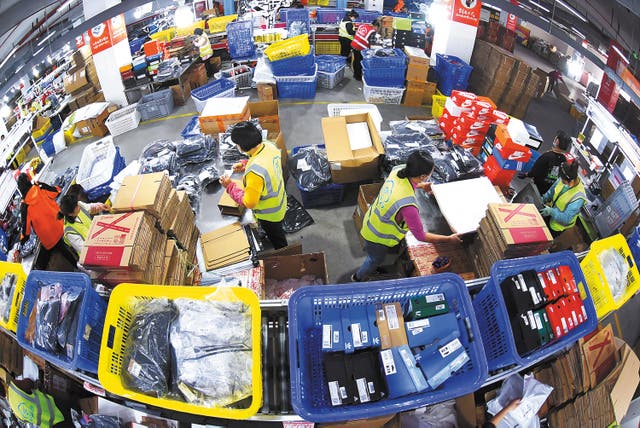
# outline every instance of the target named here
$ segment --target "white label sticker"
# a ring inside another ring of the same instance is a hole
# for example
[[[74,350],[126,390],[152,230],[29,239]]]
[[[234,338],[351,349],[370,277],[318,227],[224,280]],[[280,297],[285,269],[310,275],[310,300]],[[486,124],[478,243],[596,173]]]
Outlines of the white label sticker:
[[[540,300],[538,296],[534,287],[530,287],[529,290],[530,294],[531,294],[534,305],[536,305],[540,303]]]
[[[517,288],[521,291],[525,292],[527,289],[526,283],[522,274],[518,274],[517,277]]]
[[[351,330],[353,341],[354,348],[355,347],[361,347],[363,346],[363,342],[361,336],[361,330],[360,323],[355,323],[351,324]]]
[[[373,382],[368,382],[368,387],[370,395],[371,394],[375,394],[375,386]]]
[[[388,376],[396,373],[396,367],[395,362],[393,356],[392,350],[388,349],[389,350],[384,350],[380,353],[382,361],[385,374]]]
[[[424,329],[422,328],[413,328],[415,329],[410,329],[410,331],[412,335],[413,336],[417,335],[423,332]]]
[[[565,334],[568,332],[568,329],[566,321],[564,317],[562,317],[561,320],[563,330]]]
[[[340,405],[342,404],[342,400],[339,394],[339,385],[337,381],[333,381],[328,383],[330,393],[331,403],[334,406]]]
[[[341,170],[341,163],[339,162],[331,162],[330,165],[332,170]]]
[[[390,330],[398,329],[399,327],[398,315],[397,314],[395,305],[386,305],[385,308],[386,313],[388,320],[388,326]]]
[[[339,343],[340,341],[340,334],[339,330],[335,330],[334,332],[333,330],[333,343]]]
[[[299,159],[297,163],[297,169],[303,171],[307,171],[311,169],[306,160],[306,159],[302,158],[304,159]]]
[[[343,400],[347,398],[347,394],[346,389],[344,386],[341,386],[339,390],[340,390],[340,394]]]
[[[414,361],[411,357],[411,353],[404,348],[402,348],[398,350],[404,362],[405,367],[410,368],[415,366]]]
[[[543,327],[541,319],[539,313],[535,313],[534,315],[535,323],[537,330],[543,330]]]
[[[537,275],[539,282],[544,290],[545,288],[546,290],[546,281],[544,279],[543,275],[541,273],[537,273]]]
[[[383,309],[379,309],[381,310],[378,310],[378,317],[380,321],[385,321],[386,317],[385,316],[385,311]]]
[[[444,358],[448,356],[450,354],[462,347],[462,345],[458,338],[455,339],[439,349],[440,355]]]
[[[425,319],[413,321],[406,322],[406,327],[409,329],[415,329],[425,327],[430,327],[430,322],[428,318],[425,318]]]
[[[551,281],[553,285],[557,284],[557,279],[555,275],[555,273],[552,269],[547,271],[547,276]]]
[[[365,344],[369,343],[368,336],[368,331],[364,330],[361,333],[362,343]]]
[[[425,296],[425,302],[428,303],[433,303],[443,301],[445,300],[445,298],[444,294],[440,293],[436,293],[438,294],[434,294]]]
[[[435,306],[435,310],[437,311],[441,311],[446,309],[446,305],[444,304],[439,304]]]
[[[578,317],[575,311],[573,310],[572,309],[571,314],[573,319],[574,325],[578,325],[579,324],[578,319]]]
[[[527,312],[527,316],[529,319],[529,326],[533,329],[537,328],[536,327],[536,323],[533,314],[533,313],[531,310]]]
[[[323,327],[322,344],[322,348],[325,349],[331,349],[332,345],[331,340],[332,325],[328,324],[324,324]]]
[[[141,371],[142,367],[142,366],[132,359],[129,364],[128,367],[128,371],[132,376],[137,377],[138,377]]]
[[[360,379],[356,379],[356,384],[360,401],[361,403],[365,403],[371,401],[370,396],[368,390],[367,383],[365,378],[358,378]]]

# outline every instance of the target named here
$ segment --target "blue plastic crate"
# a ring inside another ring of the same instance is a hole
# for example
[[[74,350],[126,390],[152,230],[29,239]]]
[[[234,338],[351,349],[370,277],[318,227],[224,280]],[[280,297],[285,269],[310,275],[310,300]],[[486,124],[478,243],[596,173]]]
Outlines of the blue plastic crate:
[[[435,69],[438,77],[438,82],[437,87],[443,94],[449,96],[452,90],[466,90],[468,85],[469,78],[473,68],[460,58],[450,55],[436,54],[436,65]]]
[[[103,328],[107,305],[92,287],[90,279],[85,273],[54,272],[33,270],[28,276],[26,283],[18,321],[17,340],[22,347],[46,360],[66,369],[73,370],[80,369],[93,373],[97,373],[97,369]],[[82,301],[77,313],[78,319],[73,357],[69,358],[65,355],[54,355],[42,350],[28,342],[25,338],[25,334],[29,326],[30,315],[38,299],[38,293],[43,284],[50,284],[59,283],[64,291],[72,287],[78,287],[83,290]]]
[[[183,129],[180,135],[184,139],[194,136],[198,136],[202,135],[199,122],[199,116],[196,115],[192,117]]]
[[[126,163],[124,158],[121,154],[119,149],[116,145],[116,154],[114,158],[114,163],[112,171],[111,178],[102,184],[97,186],[90,189],[85,189],[87,196],[90,201],[99,201],[111,193],[111,189],[110,185],[113,181],[113,178],[126,167]]]
[[[253,32],[253,24],[251,20],[245,21],[238,21],[227,24],[227,41],[229,53],[232,59],[236,59],[249,58],[255,55],[255,48]]]
[[[316,15],[317,23],[322,24],[339,24],[346,15],[347,10],[332,9],[328,9],[318,8],[316,11]]]
[[[406,66],[391,67],[385,68],[368,68],[363,61],[362,68],[362,73],[368,85],[380,87],[399,87],[404,86],[406,71]]]
[[[362,63],[363,68],[374,69],[385,69],[406,67],[407,60],[406,56],[402,50],[394,47],[393,51],[394,55],[390,56],[376,56],[376,50],[370,49],[366,49],[362,51],[363,58]]]
[[[356,21],[354,22],[371,24],[374,20],[381,16],[380,12],[374,11],[370,11],[362,9],[355,9],[359,16],[354,20]]]
[[[318,65],[318,71],[320,72],[333,73],[339,70],[346,65],[346,58],[340,55],[316,55],[315,60]]]
[[[48,136],[45,141],[41,144],[40,148],[44,151],[47,156],[51,157],[55,155],[55,147],[53,141],[54,132],[50,134],[48,134]]]
[[[635,261],[637,266],[640,266],[640,226],[637,226],[627,240],[628,245]]]
[[[269,61],[273,74],[277,76],[313,75],[315,71],[315,57],[313,51],[307,55],[303,56],[297,56],[275,61]]]
[[[278,98],[314,99],[315,97],[317,82],[317,66],[316,64],[315,73],[311,76],[274,76],[276,80],[278,94]]]
[[[233,97],[235,94],[236,82],[233,80],[225,78],[220,78],[190,91],[198,112],[202,112],[208,99],[216,97]]]
[[[284,13],[284,22],[288,23],[296,21],[309,21],[309,10],[304,8],[299,9],[295,8],[293,9],[287,9]]]
[[[474,298],[473,304],[483,343],[489,370],[493,371],[514,365],[528,365],[547,357],[578,340],[595,329],[598,321],[594,304],[579,263],[574,253],[567,251],[557,253],[498,261],[491,267],[491,276],[488,282]],[[506,306],[500,287],[500,283],[509,276],[531,269],[541,272],[564,265],[569,266],[573,274],[585,307],[587,315],[587,320],[570,331],[565,335],[547,345],[525,356],[520,356],[517,351]]]
[[[306,420],[316,422],[334,422],[386,415],[443,401],[475,391],[483,384],[487,377],[487,367],[482,343],[470,298],[464,281],[456,274],[444,273],[429,276],[353,284],[348,287],[303,287],[293,293],[288,303],[289,323],[289,350],[292,405],[296,413]],[[356,405],[332,406],[325,380],[321,350],[323,309],[347,309],[353,306],[371,305],[377,303],[399,302],[403,307],[410,298],[434,293],[444,293],[452,311],[458,315],[458,328],[461,334],[460,340],[470,358],[464,367],[437,389],[396,398]]]

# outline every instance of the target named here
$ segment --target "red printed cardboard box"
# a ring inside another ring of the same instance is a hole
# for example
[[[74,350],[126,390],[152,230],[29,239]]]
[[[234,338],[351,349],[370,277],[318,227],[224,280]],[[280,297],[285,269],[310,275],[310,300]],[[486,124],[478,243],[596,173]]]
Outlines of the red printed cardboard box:
[[[122,269],[145,270],[151,252],[160,250],[151,248],[154,237],[154,229],[155,219],[152,215],[141,211],[102,215],[94,217],[82,251],[80,257],[80,262],[87,267],[118,268]]]
[[[494,223],[501,231],[507,245],[540,242],[546,242],[554,240],[541,216],[534,204],[508,204],[490,203],[487,208]]]

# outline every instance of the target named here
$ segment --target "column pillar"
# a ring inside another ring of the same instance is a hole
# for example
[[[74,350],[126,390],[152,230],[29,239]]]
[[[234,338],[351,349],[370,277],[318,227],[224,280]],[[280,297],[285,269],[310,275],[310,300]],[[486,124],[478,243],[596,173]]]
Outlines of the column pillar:
[[[436,62],[436,53],[456,56],[468,63],[470,62],[471,56],[475,42],[476,34],[480,16],[481,4],[481,0],[434,0],[429,10],[429,21],[435,27],[431,61],[433,65]]]

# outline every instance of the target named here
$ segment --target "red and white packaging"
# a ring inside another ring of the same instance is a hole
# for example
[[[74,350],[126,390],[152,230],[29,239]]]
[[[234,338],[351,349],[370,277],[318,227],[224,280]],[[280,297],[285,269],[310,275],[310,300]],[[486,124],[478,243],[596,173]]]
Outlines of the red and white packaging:
[[[450,97],[451,101],[461,108],[466,109],[471,109],[474,103],[478,98],[476,94],[469,92],[457,90],[453,90]]]
[[[510,118],[508,114],[499,110],[493,110],[491,113],[491,119],[492,123],[503,124],[505,125],[509,123]]]
[[[481,116],[490,116],[496,107],[492,100],[486,97],[478,97],[472,106],[472,112],[476,117]]]

